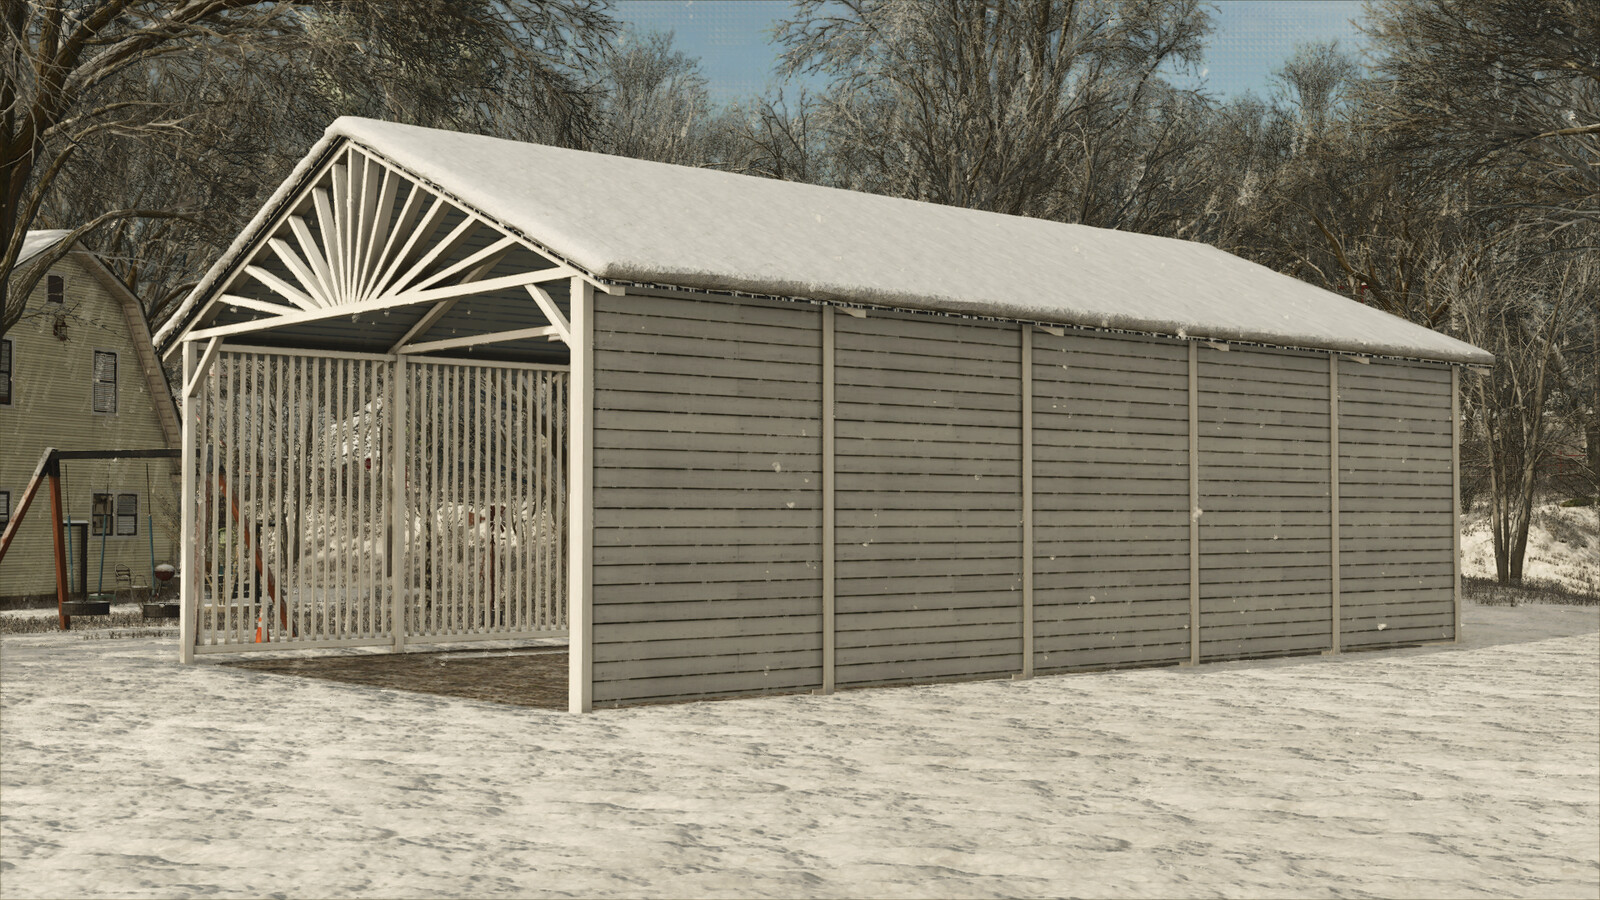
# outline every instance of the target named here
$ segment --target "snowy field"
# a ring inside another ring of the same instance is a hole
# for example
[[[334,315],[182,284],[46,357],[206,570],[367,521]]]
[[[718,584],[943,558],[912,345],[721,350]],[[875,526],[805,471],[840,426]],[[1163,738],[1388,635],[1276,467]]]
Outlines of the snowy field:
[[[1600,608],[1562,606],[1468,607],[1462,645],[1317,658],[652,707],[579,716],[204,665],[180,669],[169,641],[93,639],[90,632],[0,638],[0,893],[7,897],[806,896],[1186,896],[1595,897],[1600,894]]]

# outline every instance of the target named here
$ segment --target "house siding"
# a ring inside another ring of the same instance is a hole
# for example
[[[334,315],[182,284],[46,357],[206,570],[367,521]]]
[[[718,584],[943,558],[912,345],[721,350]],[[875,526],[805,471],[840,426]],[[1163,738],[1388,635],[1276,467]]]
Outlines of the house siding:
[[[136,330],[124,305],[105,282],[106,275],[82,253],[74,250],[49,271],[64,278],[65,304],[47,303],[48,279],[42,279],[28,299],[28,315],[4,335],[13,345],[13,404],[0,407],[0,490],[10,492],[13,516],[43,451],[49,447],[77,450],[172,447],[169,434],[177,425],[170,398],[152,394],[165,385],[147,376],[146,364],[155,358],[143,335],[142,321]],[[156,562],[177,562],[178,505],[173,460],[148,461],[141,460],[75,461],[64,464],[63,509],[76,523],[88,520],[94,493],[137,493],[140,499],[137,535],[111,535],[104,541],[104,586],[112,590],[116,565],[124,565],[147,581],[151,565],[149,525],[153,517]],[[55,581],[48,491],[40,490],[0,568],[0,602],[15,603],[54,599]],[[93,363],[96,350],[117,353],[117,412],[112,414],[93,412]],[[89,538],[88,590],[97,590],[100,583],[101,540]],[[64,341],[54,333],[59,314],[66,317]],[[164,424],[160,403],[169,407]]]

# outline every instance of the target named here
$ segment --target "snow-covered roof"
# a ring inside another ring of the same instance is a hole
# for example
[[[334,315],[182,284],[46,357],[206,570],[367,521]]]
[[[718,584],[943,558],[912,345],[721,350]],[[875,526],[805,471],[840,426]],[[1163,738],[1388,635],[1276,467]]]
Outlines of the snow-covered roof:
[[[22,247],[15,265],[20,268],[24,263],[58,243],[70,234],[70,230],[64,229],[42,229],[28,231],[24,237]]]
[[[237,254],[243,252],[330,146],[346,138],[438,187],[492,221],[529,237],[599,279],[953,312],[1051,323],[1475,364],[1491,364],[1492,355],[1454,339],[1201,243],[1056,222],[345,116],[335,121],[297,170],[207,275],[157,342],[170,338]]]

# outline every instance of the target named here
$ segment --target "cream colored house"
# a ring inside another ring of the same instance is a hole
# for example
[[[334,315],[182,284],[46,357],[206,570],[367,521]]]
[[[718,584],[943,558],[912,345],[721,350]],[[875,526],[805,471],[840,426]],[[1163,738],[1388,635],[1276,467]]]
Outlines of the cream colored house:
[[[76,245],[41,280],[29,298],[24,318],[0,339],[0,529],[9,521],[43,452],[50,447],[65,450],[176,448],[179,444],[179,419],[167,382],[154,353],[149,330],[139,302],[92,253]],[[143,584],[150,580],[152,549],[156,562],[176,562],[178,545],[176,465],[172,460],[128,460],[64,462],[63,527],[71,520],[69,583],[74,590],[114,590],[116,566],[126,566]],[[16,605],[30,599],[54,602],[55,586],[48,492],[41,490],[0,566],[0,604]],[[35,231],[28,233],[21,262],[45,252],[66,237],[66,231]]]

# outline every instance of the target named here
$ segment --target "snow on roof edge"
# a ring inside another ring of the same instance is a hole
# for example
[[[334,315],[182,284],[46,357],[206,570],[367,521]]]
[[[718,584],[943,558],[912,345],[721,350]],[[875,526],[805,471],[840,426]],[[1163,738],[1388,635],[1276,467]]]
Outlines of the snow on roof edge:
[[[1493,365],[1493,354],[1435,331],[1439,338],[1463,348],[1456,354],[1428,351],[1411,344],[1376,341],[1346,341],[1288,340],[1280,333],[1208,325],[1202,333],[1190,324],[1109,313],[1094,319],[1063,316],[1056,310],[998,301],[979,303],[952,298],[872,292],[843,293],[822,291],[804,295],[783,290],[789,285],[700,279],[688,274],[674,276],[609,267],[596,274],[601,281],[674,288],[699,292],[766,297],[787,301],[828,303],[949,314],[1096,330],[1132,333],[1191,340],[1207,340],[1256,344],[1284,349],[1368,355],[1473,366]],[[1370,311],[1409,326],[1416,323],[1369,306]]]
[[[283,204],[298,193],[305,180],[320,167],[330,149],[344,137],[334,134],[331,127],[314,143],[307,153],[212,265],[154,336],[153,342],[159,352],[175,334],[186,329],[190,318],[197,310],[199,299],[207,295],[221,276],[232,269],[241,255],[258,237],[258,232],[270,221],[276,218]]]
[[[1196,324],[1099,310],[1084,314],[1052,306],[969,298],[924,291],[911,293],[820,282],[798,283],[782,278],[741,277],[736,273],[698,271],[688,262],[680,269],[670,263],[639,267],[634,259],[602,258],[582,264],[585,247],[565,247],[542,232],[536,237],[451,188],[449,168],[422,174],[384,145],[397,143],[384,129],[409,127],[350,117],[337,118],[209,270],[154,338],[158,348],[186,328],[201,302],[282,210],[282,206],[301,191],[307,178],[323,164],[332,148],[346,139],[447,195],[452,201],[553,252],[575,268],[585,269],[599,280],[671,285],[691,290],[762,295],[805,301],[856,303],[1073,326],[1176,336],[1185,338],[1242,341],[1280,347],[1399,357],[1469,365],[1492,365],[1493,356],[1476,347],[1372,307],[1362,309],[1394,322],[1394,332],[1426,338],[1425,343],[1341,336],[1324,339],[1212,322]],[[1289,287],[1320,292],[1345,303],[1355,302],[1205,244],[1138,234],[1137,239],[1154,242],[1169,241],[1219,257],[1219,262],[1258,268],[1257,277],[1282,279]]]
[[[71,229],[34,229],[27,232],[24,237],[23,244],[15,265],[19,269],[29,260],[52,247],[58,243],[71,233]]]

